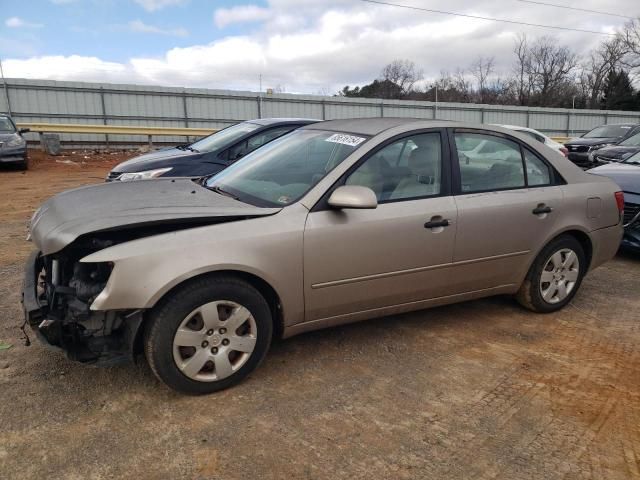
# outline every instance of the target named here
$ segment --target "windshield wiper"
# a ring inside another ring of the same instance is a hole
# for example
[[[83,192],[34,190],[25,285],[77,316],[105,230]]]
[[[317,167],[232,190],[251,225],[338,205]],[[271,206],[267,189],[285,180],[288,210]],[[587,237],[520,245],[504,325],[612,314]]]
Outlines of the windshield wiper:
[[[207,187],[211,190],[221,195],[223,195],[234,199],[240,201],[238,197],[230,192],[227,191],[216,185],[216,186],[211,187]]]

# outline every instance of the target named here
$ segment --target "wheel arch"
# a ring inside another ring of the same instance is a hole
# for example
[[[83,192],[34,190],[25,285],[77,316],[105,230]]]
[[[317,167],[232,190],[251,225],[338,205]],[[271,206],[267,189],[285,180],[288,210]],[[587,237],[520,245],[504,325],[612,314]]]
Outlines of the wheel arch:
[[[274,338],[282,338],[284,327],[284,314],[280,295],[271,284],[256,274],[240,270],[228,269],[219,270],[204,272],[185,279],[174,285],[160,296],[154,303],[153,307],[145,311],[143,315],[143,319],[135,333],[134,352],[139,353],[143,351],[143,333],[148,320],[149,313],[159,305],[165,299],[190,283],[195,282],[207,277],[212,278],[225,276],[240,279],[248,283],[256,289],[265,299],[269,305],[274,323]]]
[[[582,247],[586,257],[587,265],[585,272],[588,272],[590,267],[593,255],[593,245],[592,240],[587,231],[586,231],[579,227],[569,227],[556,233],[546,240],[535,253],[532,257],[526,270],[525,275],[528,273],[541,251],[549,244],[558,238],[564,235],[570,236],[576,239]]]
[[[572,236],[579,242],[583,249],[587,263],[587,267],[585,271],[587,273],[590,267],[593,255],[593,246],[592,241],[588,234],[582,230],[572,229],[563,232],[552,239],[551,241],[558,237],[562,235],[568,235]]]

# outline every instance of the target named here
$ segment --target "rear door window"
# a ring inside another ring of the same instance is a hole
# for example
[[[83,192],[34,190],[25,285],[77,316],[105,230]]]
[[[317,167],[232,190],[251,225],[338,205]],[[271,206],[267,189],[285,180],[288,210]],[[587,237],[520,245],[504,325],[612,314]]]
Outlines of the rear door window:
[[[454,135],[458,155],[461,181],[461,191],[465,193],[520,188],[526,187],[525,175],[520,147],[519,143],[500,137],[483,134],[461,132]],[[471,144],[477,146],[472,149],[468,149]]]
[[[549,166],[538,157],[528,150],[524,149],[524,155],[527,178],[527,184],[530,186],[537,186],[550,185],[552,177]]]

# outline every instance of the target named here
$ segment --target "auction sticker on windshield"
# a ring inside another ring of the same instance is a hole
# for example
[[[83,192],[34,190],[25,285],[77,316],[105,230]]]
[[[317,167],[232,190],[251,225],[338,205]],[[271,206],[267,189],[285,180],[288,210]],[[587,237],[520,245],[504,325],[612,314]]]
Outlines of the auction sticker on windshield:
[[[343,144],[351,146],[356,146],[363,142],[365,138],[351,135],[341,134],[334,134],[326,139],[325,141],[330,142]]]

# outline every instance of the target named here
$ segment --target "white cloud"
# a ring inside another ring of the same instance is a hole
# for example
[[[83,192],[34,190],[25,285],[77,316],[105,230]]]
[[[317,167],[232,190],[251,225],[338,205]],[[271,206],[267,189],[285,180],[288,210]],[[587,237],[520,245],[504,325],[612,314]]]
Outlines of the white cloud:
[[[144,33],[149,33],[183,37],[188,36],[189,32],[185,29],[180,27],[178,28],[171,28],[165,29],[157,26],[146,24],[140,20],[133,20],[128,23],[128,27],[131,31],[135,32]]]
[[[3,67],[6,63],[5,75],[20,78],[45,78],[61,80],[69,80],[73,79],[84,80],[98,80],[102,77],[107,81],[124,81],[131,72],[122,64],[104,61],[96,57],[91,57],[73,55],[69,56],[47,56],[35,57],[23,60],[9,59],[3,62]]]
[[[141,83],[178,86],[258,90],[258,75],[263,74],[263,87],[286,85],[291,92],[315,93],[321,90],[335,92],[344,86],[368,83],[379,75],[381,68],[394,59],[411,59],[423,70],[427,79],[433,79],[443,70],[454,72],[457,67],[466,68],[480,55],[495,57],[496,69],[507,74],[512,66],[514,37],[517,32],[526,32],[529,36],[556,35],[559,43],[568,45],[579,53],[585,53],[605,37],[574,32],[554,31],[415,11],[348,0],[270,0],[266,8],[250,5],[217,10],[214,16],[217,25],[224,26],[241,22],[259,22],[249,33],[224,37],[208,43],[172,49],[152,55],[132,55],[128,60],[116,63],[92,57],[83,62],[81,57],[41,57],[18,60],[6,54],[5,75],[12,77]],[[506,18],[532,23],[543,23],[602,31],[611,28],[612,20],[594,15],[568,15],[548,7],[537,6],[515,7],[512,0],[477,0],[470,11],[468,0],[431,0],[429,8]],[[141,32],[168,33],[165,29],[137,21],[127,27]],[[582,8],[605,9],[605,0],[582,0]],[[622,11],[626,0],[607,0],[609,10]]]
[[[271,11],[266,8],[259,7],[255,5],[244,5],[230,8],[223,8],[217,9],[214,13],[214,22],[218,28],[222,28],[228,25],[236,23],[245,23],[262,21],[268,19],[271,15]]]
[[[135,0],[135,2],[146,10],[152,12],[163,9],[163,8],[172,6],[176,6],[185,4],[189,0]]]
[[[34,23],[26,21],[18,17],[11,17],[5,20],[5,25],[10,28],[41,28],[43,25],[39,23]]]

